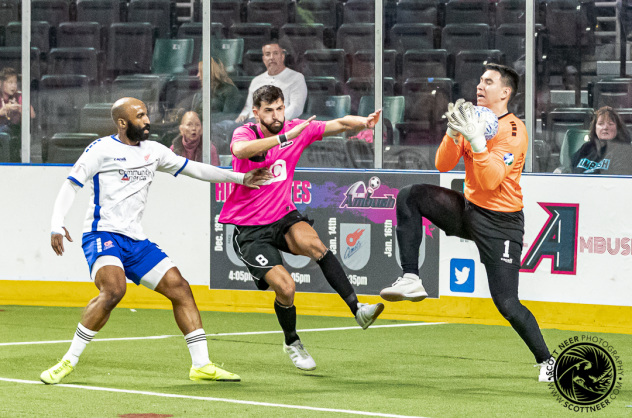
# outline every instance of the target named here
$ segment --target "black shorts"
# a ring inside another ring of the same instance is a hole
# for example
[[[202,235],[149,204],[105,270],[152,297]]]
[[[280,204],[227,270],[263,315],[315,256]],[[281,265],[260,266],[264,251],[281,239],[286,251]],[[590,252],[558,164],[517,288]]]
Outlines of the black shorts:
[[[304,221],[313,226],[313,221],[302,215],[295,209],[276,222],[268,225],[256,226],[243,226],[235,225],[235,230],[233,242],[233,246],[238,257],[244,262],[256,285],[261,290],[266,290],[269,286],[264,279],[265,274],[275,266],[284,264],[279,250],[292,254],[285,239],[285,235],[293,224]]]
[[[465,206],[463,215],[464,231],[462,238],[473,240],[479,250],[481,262],[486,265],[510,265],[520,268],[524,231],[524,215],[522,210],[517,212],[501,212],[489,210],[478,206],[465,199]]]

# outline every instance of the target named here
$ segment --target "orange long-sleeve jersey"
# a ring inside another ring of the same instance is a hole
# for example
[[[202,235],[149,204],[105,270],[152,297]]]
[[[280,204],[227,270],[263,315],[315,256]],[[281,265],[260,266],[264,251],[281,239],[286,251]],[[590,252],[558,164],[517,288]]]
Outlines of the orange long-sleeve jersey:
[[[500,212],[517,212],[523,208],[523,198],[521,188],[519,184],[528,146],[528,136],[524,123],[513,114],[509,113],[499,118],[499,127],[497,135],[487,142],[487,149],[479,153],[474,153],[469,142],[459,134],[457,145],[446,133],[436,154],[435,165],[439,171],[444,172],[452,170],[463,156],[466,170],[465,183],[465,196],[470,202],[487,209]]]

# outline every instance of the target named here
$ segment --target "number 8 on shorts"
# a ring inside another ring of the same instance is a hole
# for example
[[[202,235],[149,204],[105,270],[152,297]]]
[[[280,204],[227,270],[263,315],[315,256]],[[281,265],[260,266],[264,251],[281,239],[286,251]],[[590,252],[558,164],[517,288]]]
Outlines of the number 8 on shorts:
[[[255,259],[261,266],[265,266],[268,264],[268,260],[261,254],[259,254]]]

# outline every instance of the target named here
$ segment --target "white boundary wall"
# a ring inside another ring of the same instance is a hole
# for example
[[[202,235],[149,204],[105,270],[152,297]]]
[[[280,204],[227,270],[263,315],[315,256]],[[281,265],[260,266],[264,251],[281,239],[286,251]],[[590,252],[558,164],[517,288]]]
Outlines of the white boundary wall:
[[[50,220],[55,199],[62,183],[72,168],[68,166],[0,166],[0,193],[2,200],[0,207],[0,280],[90,281],[88,269],[81,246],[82,228],[89,200],[88,186],[78,192],[74,204],[66,219],[67,226],[74,243],[64,242],[66,252],[63,257],[56,256],[50,245]],[[149,192],[148,203],[143,219],[143,227],[148,238],[158,244],[174,262],[188,281],[196,285],[209,285],[210,271],[210,185],[181,175],[176,178],[166,173],[157,173]]]

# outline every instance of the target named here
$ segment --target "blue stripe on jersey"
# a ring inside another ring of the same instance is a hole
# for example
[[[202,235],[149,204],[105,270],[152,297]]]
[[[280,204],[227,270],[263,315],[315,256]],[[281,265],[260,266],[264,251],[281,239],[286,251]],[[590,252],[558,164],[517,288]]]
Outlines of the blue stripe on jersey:
[[[99,206],[99,196],[100,192],[99,177],[98,173],[93,177],[94,189],[94,202],[95,206],[94,215],[93,214],[94,219],[92,225],[92,231],[96,233],[97,229],[98,223],[100,219],[100,212],[101,206]]]
[[[174,175],[174,177],[176,177],[181,173],[188,163],[189,161],[190,160],[186,159],[184,164]]]
[[[115,137],[115,135],[111,135],[111,138],[118,142],[123,143]]]
[[[83,188],[84,185],[76,179],[74,177],[70,176],[68,176],[67,179],[68,179],[79,186]]]

